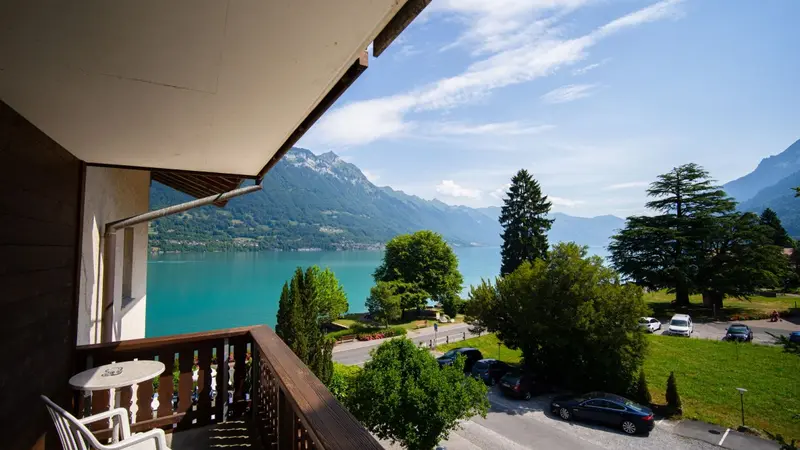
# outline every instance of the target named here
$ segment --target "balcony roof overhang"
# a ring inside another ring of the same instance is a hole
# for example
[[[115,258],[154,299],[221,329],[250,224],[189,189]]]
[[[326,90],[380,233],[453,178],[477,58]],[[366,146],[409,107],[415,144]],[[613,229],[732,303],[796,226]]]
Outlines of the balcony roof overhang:
[[[6,0],[0,6],[0,98],[73,154],[89,164],[151,169],[155,179],[198,197],[237,187],[244,178],[262,177],[367,67],[366,47],[373,42],[378,56],[431,0],[263,1],[176,0],[171,2],[119,0],[115,1]]]

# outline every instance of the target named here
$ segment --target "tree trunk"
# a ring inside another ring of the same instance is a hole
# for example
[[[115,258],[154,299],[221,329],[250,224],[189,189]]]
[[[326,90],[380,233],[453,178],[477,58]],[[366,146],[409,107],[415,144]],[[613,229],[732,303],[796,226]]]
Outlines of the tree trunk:
[[[703,306],[707,308],[712,308],[714,305],[713,294],[707,291],[702,292]]]
[[[689,294],[688,287],[681,281],[679,281],[675,291],[676,295],[676,304],[679,306],[689,306],[690,303],[689,298]]]

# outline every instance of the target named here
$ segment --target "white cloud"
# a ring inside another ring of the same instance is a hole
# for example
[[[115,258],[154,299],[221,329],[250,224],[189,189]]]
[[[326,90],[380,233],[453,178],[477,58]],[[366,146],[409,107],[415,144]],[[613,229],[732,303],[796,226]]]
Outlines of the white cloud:
[[[634,182],[630,182],[614,184],[608,186],[603,189],[605,190],[616,190],[625,189],[648,186],[651,183],[644,181],[636,181]]]
[[[327,113],[312,130],[312,137],[327,146],[362,145],[379,139],[396,137],[415,126],[406,116],[414,112],[449,109],[488,95],[494,90],[548,76],[565,66],[573,65],[585,59],[589,50],[603,38],[629,27],[676,15],[675,8],[680,0],[665,0],[615,20],[585,35],[571,39],[563,39],[555,33],[544,32],[535,39],[492,41],[489,36],[512,36],[519,33],[521,28],[527,27],[515,12],[532,12],[560,8],[566,10],[583,4],[585,0],[499,0],[495,1],[469,0],[457,3],[453,0],[444,2],[440,9],[463,12],[476,17],[478,22],[471,22],[470,29],[478,27],[486,45],[480,48],[495,53],[470,65],[463,73],[436,81],[404,94],[347,104]],[[508,8],[508,14],[499,20],[496,11]],[[550,30],[552,23],[538,25]]]
[[[469,124],[457,122],[444,122],[435,124],[431,127],[430,134],[463,135],[501,135],[506,136],[538,134],[553,129],[555,125],[528,125],[515,121],[510,122],[502,122],[478,124]]]
[[[421,53],[421,50],[417,49],[414,45],[409,44],[405,44],[400,46],[395,56],[398,58],[405,58]]]
[[[502,186],[491,192],[490,193],[489,195],[495,198],[500,200],[504,200],[506,197],[507,192],[511,185],[512,184],[508,183]]]
[[[590,64],[586,66],[574,69],[571,74],[575,76],[584,75],[593,70],[606,64],[611,58],[607,58],[597,63]]]
[[[361,171],[366,178],[372,183],[374,184],[380,179],[380,175],[377,174],[366,169],[361,169]]]
[[[471,189],[463,187],[457,184],[452,180],[444,180],[436,186],[436,191],[441,194],[451,197],[459,198],[460,197],[475,199],[480,198],[481,194],[481,191],[476,189]]]
[[[553,205],[567,207],[573,207],[586,203],[581,200],[576,200],[565,198],[553,196],[548,196],[548,198],[552,203]]]
[[[564,103],[574,101],[583,98],[588,97],[597,85],[591,84],[572,84],[559,87],[541,96],[542,101],[546,103],[553,104]]]
[[[475,54],[499,52],[522,44],[552,33],[552,26],[562,15],[588,2],[588,0],[444,0],[434,3],[428,8],[434,11],[443,11],[456,14],[459,20],[466,24],[466,29],[455,42],[445,46],[442,50],[471,45]]]

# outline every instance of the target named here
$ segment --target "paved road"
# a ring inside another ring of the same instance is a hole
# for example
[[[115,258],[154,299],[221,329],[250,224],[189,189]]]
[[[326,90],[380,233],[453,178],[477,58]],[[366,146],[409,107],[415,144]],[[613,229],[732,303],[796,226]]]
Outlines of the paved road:
[[[753,332],[754,337],[753,342],[763,344],[775,344],[775,338],[772,336],[784,335],[788,335],[790,331],[800,331],[800,326],[794,324],[790,322],[784,321],[776,323],[772,323],[761,320],[756,321],[747,321],[741,322],[749,325]],[[697,338],[720,340],[724,337],[726,329],[732,322],[712,322],[708,323],[695,323],[692,337]],[[668,328],[668,321],[662,322],[662,329],[655,332],[655,334],[662,334]]]
[[[416,331],[409,332],[408,337],[418,345],[422,343],[428,346],[435,336],[439,345],[448,341],[453,342],[463,340],[474,336],[468,331],[469,325],[465,324],[453,324],[440,327],[438,332],[434,332],[432,327],[426,328]],[[386,340],[381,340],[349,343],[337,345],[334,349],[333,354],[333,360],[347,365],[363,365],[370,357],[370,351]]]
[[[694,450],[708,450],[719,449],[717,445],[681,436],[671,432],[676,425],[662,420],[649,436],[629,436],[619,431],[605,427],[577,422],[565,422],[546,411],[550,402],[550,396],[538,397],[530,401],[519,401],[503,397],[498,391],[491,390],[489,394],[491,409],[486,418],[475,418],[461,423],[461,428],[454,432],[440,445],[448,450],[502,449],[502,450],[541,449],[587,450],[620,449],[654,450],[659,449]],[[384,443],[384,447],[395,450],[401,447]]]

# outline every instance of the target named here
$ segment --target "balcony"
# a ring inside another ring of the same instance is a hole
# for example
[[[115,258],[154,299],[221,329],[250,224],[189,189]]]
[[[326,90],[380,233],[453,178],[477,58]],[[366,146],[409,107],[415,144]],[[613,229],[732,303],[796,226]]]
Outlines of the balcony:
[[[132,433],[160,427],[166,431],[173,450],[212,448],[317,449],[381,449],[380,445],[338,401],[268,326],[258,326],[77,347],[77,372],[108,363],[137,359],[160,360],[167,367],[156,382],[144,382],[133,388],[126,388],[114,393],[117,403],[130,412]],[[78,418],[108,410],[112,402],[110,391],[91,394],[75,393],[74,409]],[[103,423],[100,428],[91,430],[102,440],[111,436],[111,427]]]

